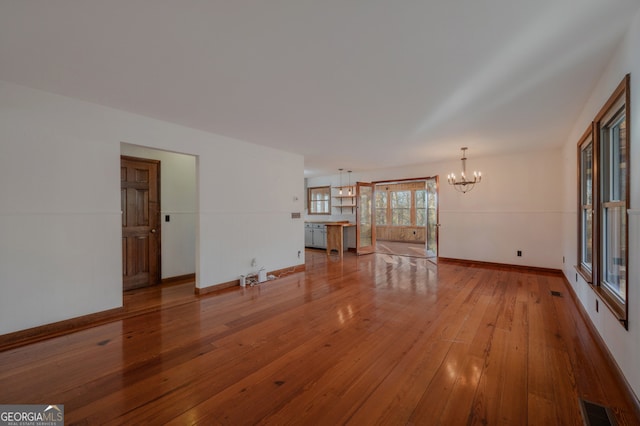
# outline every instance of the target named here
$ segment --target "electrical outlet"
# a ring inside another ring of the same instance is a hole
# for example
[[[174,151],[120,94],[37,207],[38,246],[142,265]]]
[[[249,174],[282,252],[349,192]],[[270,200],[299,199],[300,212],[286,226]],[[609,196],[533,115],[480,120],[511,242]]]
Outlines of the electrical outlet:
[[[301,251],[299,250],[297,255],[299,259],[301,256]]]
[[[520,250],[517,251],[517,256],[520,257],[522,257],[522,251]]]
[[[254,267],[257,265],[257,261],[256,258],[253,258],[251,262],[251,266]]]
[[[563,256],[562,259],[562,263],[565,264],[565,256]]]

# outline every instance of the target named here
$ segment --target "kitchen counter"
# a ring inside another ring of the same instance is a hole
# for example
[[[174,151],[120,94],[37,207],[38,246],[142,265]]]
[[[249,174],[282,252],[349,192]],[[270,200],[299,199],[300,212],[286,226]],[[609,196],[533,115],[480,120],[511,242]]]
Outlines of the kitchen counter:
[[[356,226],[356,224],[350,223],[347,221],[343,222],[328,222],[325,224],[327,233],[326,236],[326,245],[327,255],[331,255],[333,251],[337,251],[337,254],[341,257],[343,256],[344,248],[344,228]]]
[[[348,221],[310,221],[308,220],[304,222],[306,223],[319,224],[323,224],[328,225],[326,224],[333,225],[338,224],[347,225],[351,223]],[[350,225],[354,225],[356,224],[352,224]]]

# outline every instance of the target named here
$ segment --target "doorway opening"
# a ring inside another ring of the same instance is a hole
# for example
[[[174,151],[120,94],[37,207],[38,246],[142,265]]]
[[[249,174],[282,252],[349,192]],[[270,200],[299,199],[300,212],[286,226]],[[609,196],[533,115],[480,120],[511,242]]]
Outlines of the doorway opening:
[[[436,262],[438,254],[438,176],[432,177],[402,180],[375,182],[375,216],[376,252],[380,253],[423,258]]]
[[[178,284],[188,283],[190,289],[185,289],[185,293],[195,293],[197,236],[197,156],[172,152],[125,143],[121,143],[121,158],[134,158],[141,161],[154,162],[158,164],[158,200],[157,211],[143,211],[136,214],[139,219],[148,216],[152,226],[148,229],[138,229],[143,233],[127,245],[144,249],[145,231],[154,238],[161,242],[158,247],[156,255],[158,268],[157,278],[131,286],[126,285],[126,276],[131,267],[128,263],[124,226],[123,227],[123,291],[130,293],[129,289],[141,289],[134,292],[155,288],[165,296],[170,295],[173,299]],[[145,191],[139,191],[133,196],[136,202],[145,205]],[[149,267],[143,260],[138,262],[135,269],[143,270]],[[125,207],[123,202],[123,226],[125,217]],[[141,255],[147,250],[140,250]]]

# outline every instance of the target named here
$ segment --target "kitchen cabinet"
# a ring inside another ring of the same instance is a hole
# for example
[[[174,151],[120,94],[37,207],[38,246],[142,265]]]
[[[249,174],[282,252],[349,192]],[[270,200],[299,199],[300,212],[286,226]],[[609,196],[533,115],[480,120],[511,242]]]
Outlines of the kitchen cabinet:
[[[324,223],[314,223],[306,222],[305,225],[305,247],[315,248],[319,248],[326,249],[326,227]]]
[[[313,245],[313,229],[311,225],[312,224],[305,223],[305,247],[312,247]]]

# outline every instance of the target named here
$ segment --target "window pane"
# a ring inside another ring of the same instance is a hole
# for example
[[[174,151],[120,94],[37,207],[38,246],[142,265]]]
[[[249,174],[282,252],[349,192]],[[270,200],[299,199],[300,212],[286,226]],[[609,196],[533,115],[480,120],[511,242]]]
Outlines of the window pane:
[[[416,215],[416,221],[415,226],[426,226],[426,190],[416,190],[415,193]]]
[[[593,145],[590,141],[587,146],[582,150],[581,167],[581,179],[582,199],[581,204],[586,205],[592,205],[593,173]]]
[[[611,136],[611,153],[612,193],[612,200],[625,200],[626,196],[626,152],[625,145],[626,122],[623,116],[620,120],[613,125],[610,132]]]
[[[392,191],[391,194],[391,204],[392,208],[411,208],[411,191]]]
[[[626,161],[626,121],[624,115],[620,115],[613,120],[610,126],[606,126],[602,128],[602,156],[601,160],[602,170],[602,198],[603,202],[614,201],[621,201],[626,199],[626,176],[627,172]]]
[[[590,272],[592,269],[592,244],[593,222],[593,216],[591,208],[584,208],[582,211],[582,251],[581,262]]]
[[[410,215],[410,209],[392,209],[392,224],[398,226],[411,226]]]
[[[626,301],[626,208],[624,204],[622,205],[605,206],[603,209],[603,246],[602,251],[603,271],[602,278],[603,284],[623,301]]]

